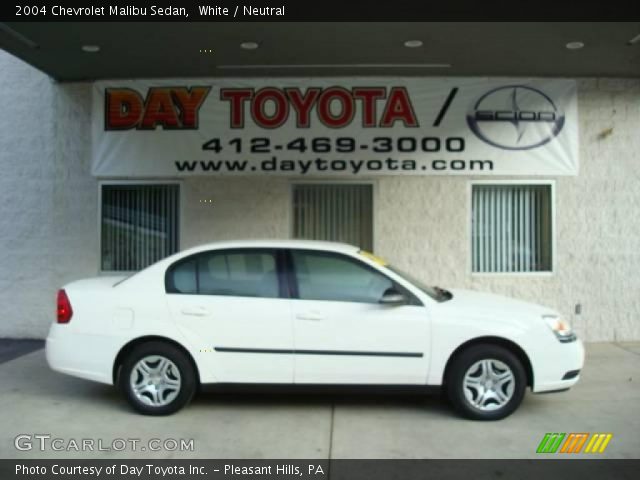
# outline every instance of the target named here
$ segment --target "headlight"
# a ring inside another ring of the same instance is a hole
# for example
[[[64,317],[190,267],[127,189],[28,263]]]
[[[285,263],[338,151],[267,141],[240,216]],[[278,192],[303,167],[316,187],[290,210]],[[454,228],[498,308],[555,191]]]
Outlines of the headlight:
[[[576,336],[567,322],[561,318],[555,315],[543,315],[543,318],[549,327],[553,332],[558,340],[563,343],[571,342],[576,340]]]

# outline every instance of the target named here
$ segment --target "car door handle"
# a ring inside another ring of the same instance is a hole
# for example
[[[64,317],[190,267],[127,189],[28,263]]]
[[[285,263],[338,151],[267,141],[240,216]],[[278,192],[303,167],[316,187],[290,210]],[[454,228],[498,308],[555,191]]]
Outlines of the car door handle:
[[[318,312],[309,312],[305,313],[301,313],[296,315],[296,318],[300,320],[313,321],[320,321],[324,319],[324,317]]]
[[[181,311],[182,314],[190,316],[194,316],[201,317],[205,316],[209,313],[207,309],[203,307],[192,307],[190,308],[183,308]]]

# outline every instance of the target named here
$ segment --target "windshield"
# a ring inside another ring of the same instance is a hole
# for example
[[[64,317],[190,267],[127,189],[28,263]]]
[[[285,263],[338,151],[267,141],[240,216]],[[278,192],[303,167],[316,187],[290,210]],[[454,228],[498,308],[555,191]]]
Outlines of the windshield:
[[[443,302],[449,300],[453,297],[452,293],[444,289],[434,286],[430,286],[425,284],[411,275],[391,265],[387,264],[385,267],[409,282],[438,302]]]

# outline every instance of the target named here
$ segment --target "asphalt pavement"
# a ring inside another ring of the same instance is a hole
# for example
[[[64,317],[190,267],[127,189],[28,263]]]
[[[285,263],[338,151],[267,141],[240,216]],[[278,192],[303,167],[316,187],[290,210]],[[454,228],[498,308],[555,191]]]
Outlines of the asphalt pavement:
[[[149,417],[134,413],[114,388],[55,373],[47,367],[43,349],[26,353],[27,345],[22,345],[21,356],[15,356],[0,364],[0,458],[26,459],[31,458],[223,458],[246,459],[284,458],[310,459],[375,458],[540,458],[535,449],[547,432],[613,433],[606,450],[597,458],[640,458],[640,343],[614,344],[586,344],[587,355],[581,381],[568,392],[542,395],[527,394],[519,410],[506,419],[495,422],[475,422],[457,417],[438,396],[327,395],[201,394],[185,409],[169,417]],[[586,457],[590,454],[574,454],[571,458]],[[93,441],[93,449],[86,448]]]

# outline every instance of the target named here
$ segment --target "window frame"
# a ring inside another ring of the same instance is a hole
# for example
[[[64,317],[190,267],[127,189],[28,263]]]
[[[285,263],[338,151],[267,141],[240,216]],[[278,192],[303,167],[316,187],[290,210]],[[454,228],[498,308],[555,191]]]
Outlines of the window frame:
[[[552,179],[495,179],[491,180],[471,180],[468,182],[467,195],[467,245],[468,249],[467,260],[467,273],[472,277],[550,277],[556,275],[556,240],[557,236],[556,231],[556,182]],[[543,185],[550,186],[551,222],[551,269],[547,271],[517,272],[473,272],[473,233],[472,229],[473,215],[473,189],[474,185],[518,186],[525,185]]]
[[[290,292],[285,273],[285,257],[284,250],[280,248],[262,247],[236,247],[232,248],[212,249],[198,252],[179,259],[174,262],[165,269],[164,276],[164,290],[166,295],[185,295],[215,297],[226,297],[249,298],[272,300],[290,298]],[[215,254],[225,255],[236,254],[244,254],[247,253],[260,253],[273,254],[275,261],[276,272],[278,284],[278,296],[274,297],[258,297],[243,295],[215,295],[197,292],[193,293],[185,293],[173,291],[169,278],[173,271],[184,263],[195,260],[196,264],[195,272],[196,278],[196,289],[199,290],[198,281],[198,261],[200,257]]]
[[[103,195],[103,186],[107,186],[111,185],[118,186],[143,185],[158,185],[165,186],[174,185],[178,187],[178,203],[177,210],[178,216],[177,229],[178,227],[177,238],[176,253],[180,252],[181,248],[181,236],[183,231],[184,213],[184,190],[182,181],[172,179],[162,180],[152,180],[148,179],[140,180],[127,179],[123,180],[113,179],[100,179],[98,182],[98,191],[97,208],[98,212],[97,219],[98,249],[97,261],[98,263],[97,270],[99,275],[130,275],[138,272],[134,270],[104,270],[102,267],[102,233]]]
[[[395,289],[406,296],[408,301],[401,305],[412,306],[419,306],[424,307],[424,303],[412,292],[404,286],[386,274],[363,261],[359,259],[341,252],[302,248],[290,248],[286,249],[286,270],[285,275],[289,288],[290,294],[292,299],[304,301],[341,302],[354,304],[373,305],[377,305],[384,306],[380,303],[368,302],[360,302],[332,299],[304,299],[300,298],[297,278],[293,256],[293,252],[309,253],[342,259],[361,267],[369,271],[380,275],[389,280]]]
[[[296,186],[301,185],[367,185],[371,186],[371,209],[372,213],[371,224],[372,228],[371,251],[376,251],[376,246],[377,218],[378,214],[376,206],[378,195],[378,181],[370,180],[358,180],[337,179],[333,180],[292,180],[289,184],[289,204],[287,212],[289,217],[289,239],[301,240],[294,238],[295,226],[294,203],[294,191]],[[359,244],[358,247],[362,248]]]

